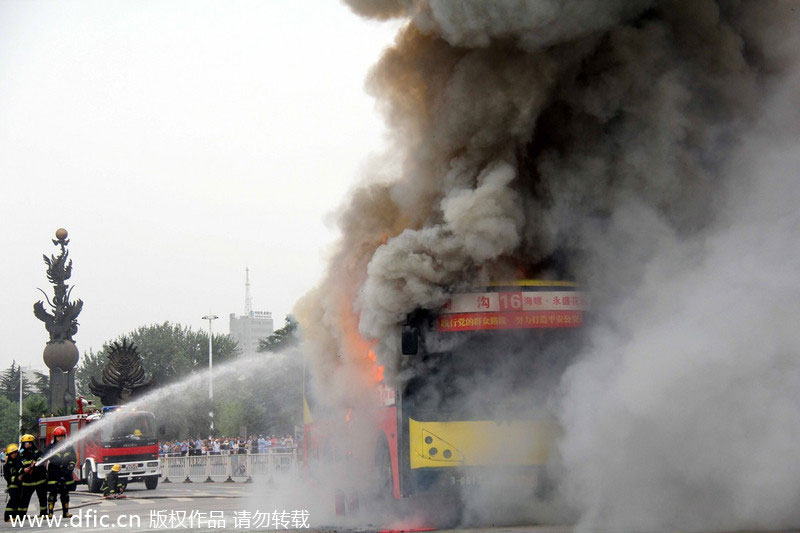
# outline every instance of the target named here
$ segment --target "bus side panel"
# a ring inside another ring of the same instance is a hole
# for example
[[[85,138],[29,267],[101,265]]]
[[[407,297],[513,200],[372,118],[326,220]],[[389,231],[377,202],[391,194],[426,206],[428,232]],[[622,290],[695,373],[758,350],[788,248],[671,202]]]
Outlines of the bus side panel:
[[[408,435],[409,435],[408,416],[405,415],[404,404],[404,395],[402,391],[398,391],[397,398],[398,406],[396,410],[397,422],[398,431],[396,435],[396,453],[399,462],[398,467],[398,489],[399,497],[409,497],[413,492],[410,464],[410,457]]]

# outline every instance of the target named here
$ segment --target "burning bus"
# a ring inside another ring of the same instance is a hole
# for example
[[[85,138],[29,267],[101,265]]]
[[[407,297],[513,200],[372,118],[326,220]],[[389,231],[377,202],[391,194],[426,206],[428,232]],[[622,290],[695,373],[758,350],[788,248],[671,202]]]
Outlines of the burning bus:
[[[53,432],[59,425],[67,429],[67,440],[80,433],[80,438],[73,444],[78,458],[76,472],[79,482],[85,482],[90,492],[99,492],[104,479],[115,463],[121,464],[120,477],[125,483],[143,481],[148,491],[157,488],[160,472],[156,420],[153,413],[125,407],[104,407],[101,412],[87,413],[83,411],[84,401],[78,397],[78,413],[70,415],[39,418],[39,444],[40,450],[53,442]]]
[[[545,487],[545,473],[559,429],[547,405],[559,377],[581,347],[587,297],[573,282],[528,280],[494,284],[480,291],[455,293],[440,310],[418,310],[408,315],[402,330],[402,378],[394,388],[381,381],[378,385],[378,406],[375,418],[375,450],[367,450],[366,456],[374,459],[374,489],[399,499],[415,495],[470,490],[499,477],[505,482],[528,484],[532,489]],[[305,449],[307,461],[338,459],[324,424],[307,423]],[[348,501],[340,501],[338,507],[347,507]],[[349,454],[338,451],[339,460]],[[345,423],[351,423],[348,411]]]

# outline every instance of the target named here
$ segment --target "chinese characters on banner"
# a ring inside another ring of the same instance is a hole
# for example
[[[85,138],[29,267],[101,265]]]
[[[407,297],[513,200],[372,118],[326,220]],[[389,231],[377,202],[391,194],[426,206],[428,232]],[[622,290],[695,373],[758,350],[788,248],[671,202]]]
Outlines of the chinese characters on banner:
[[[527,292],[517,291],[515,292],[473,293],[456,294],[443,306],[437,319],[437,330],[445,332],[490,329],[560,328],[567,327],[580,327],[583,323],[582,312],[589,306],[585,293],[573,291],[533,291]]]

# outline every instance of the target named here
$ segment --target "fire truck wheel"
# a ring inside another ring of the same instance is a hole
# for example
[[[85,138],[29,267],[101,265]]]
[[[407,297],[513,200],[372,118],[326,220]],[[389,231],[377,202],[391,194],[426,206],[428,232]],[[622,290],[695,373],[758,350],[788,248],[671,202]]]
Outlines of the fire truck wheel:
[[[91,464],[87,462],[84,467],[86,472],[86,479],[89,492],[94,493],[100,492],[101,487],[101,483],[96,474],[92,469]]]
[[[145,485],[148,490],[153,490],[157,488],[158,482],[158,477],[156,476],[147,476],[149,477],[145,477],[144,481]]]

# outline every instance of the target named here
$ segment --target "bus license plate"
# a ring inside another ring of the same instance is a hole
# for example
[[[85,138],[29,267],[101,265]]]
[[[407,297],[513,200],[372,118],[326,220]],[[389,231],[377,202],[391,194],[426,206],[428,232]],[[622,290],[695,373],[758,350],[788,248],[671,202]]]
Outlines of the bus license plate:
[[[481,484],[481,480],[479,476],[469,475],[463,476],[450,476],[450,484],[456,486],[468,486],[479,485]]]

